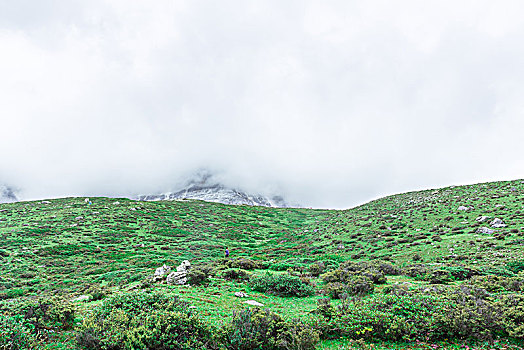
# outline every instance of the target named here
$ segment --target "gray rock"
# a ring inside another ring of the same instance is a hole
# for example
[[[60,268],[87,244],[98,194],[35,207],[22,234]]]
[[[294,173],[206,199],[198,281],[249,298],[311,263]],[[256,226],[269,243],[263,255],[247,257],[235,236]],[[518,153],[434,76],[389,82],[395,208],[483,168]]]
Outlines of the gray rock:
[[[265,305],[254,300],[248,300],[243,302],[246,304],[247,304],[255,306],[261,306]]]
[[[174,271],[176,272],[172,272],[167,276],[166,281],[168,284],[183,285],[187,283],[187,274],[186,272],[182,272]]]
[[[480,216],[475,219],[478,222],[483,222],[487,220],[488,219],[490,218],[487,216]]]
[[[500,218],[496,218],[490,223],[491,225],[491,227],[498,228],[502,228],[507,226]]]
[[[249,296],[245,293],[241,292],[236,292],[234,293],[235,297],[244,298]]]
[[[184,260],[178,267],[177,265],[176,271],[172,272],[167,276],[166,281],[169,284],[183,285],[187,283],[187,272],[190,270],[191,266],[190,262],[186,260]]]
[[[77,301],[86,301],[90,299],[91,298],[87,295],[82,295],[80,296],[72,299],[70,300],[74,302]]]
[[[470,210],[470,208],[465,206],[459,206],[458,209],[460,211],[466,211]]]
[[[495,231],[486,227],[481,227],[476,230],[476,233],[485,234],[493,234],[494,232]]]
[[[185,260],[175,269],[179,272],[186,272],[191,268],[191,264],[190,263],[188,260]]]
[[[154,277],[160,277],[164,275],[165,274],[169,273],[171,271],[171,267],[164,264],[163,266],[156,269],[154,275]]]

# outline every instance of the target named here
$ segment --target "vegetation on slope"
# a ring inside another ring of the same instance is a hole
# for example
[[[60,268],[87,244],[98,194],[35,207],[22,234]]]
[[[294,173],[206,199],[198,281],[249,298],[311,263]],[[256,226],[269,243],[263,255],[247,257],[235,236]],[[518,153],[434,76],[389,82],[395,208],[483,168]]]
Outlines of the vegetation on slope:
[[[414,192],[390,196],[344,211],[232,206],[198,201],[140,202],[125,199],[91,198],[91,205],[82,198],[0,204],[0,348],[131,348],[142,349],[225,348],[235,349],[384,348],[447,348],[463,346],[520,348],[524,333],[524,181],[509,181]],[[192,266],[188,285],[170,285],[150,279],[158,266],[177,266],[182,260],[189,260]],[[235,292],[241,292],[264,306],[249,306]],[[223,259],[225,247],[230,249],[231,258]]]

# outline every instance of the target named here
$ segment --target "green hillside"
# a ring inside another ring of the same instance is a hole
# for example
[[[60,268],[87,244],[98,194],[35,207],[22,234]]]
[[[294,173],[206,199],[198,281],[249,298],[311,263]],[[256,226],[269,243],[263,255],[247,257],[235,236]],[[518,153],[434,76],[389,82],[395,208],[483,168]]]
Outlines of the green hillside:
[[[223,348],[232,349],[349,349],[370,348],[381,349],[496,348],[521,349],[524,329],[524,181],[518,180],[413,192],[387,197],[344,211],[234,206],[199,201],[141,202],[126,199],[92,198],[90,205],[81,198],[67,198],[0,205],[0,349],[36,348],[149,349]],[[151,278],[157,268],[167,264],[174,269],[185,259],[192,263],[184,285],[167,284],[165,276],[156,281]],[[245,300],[254,300],[264,306],[248,306]],[[227,259],[223,257],[226,246],[232,255]],[[247,293],[247,298],[236,297],[235,292]]]

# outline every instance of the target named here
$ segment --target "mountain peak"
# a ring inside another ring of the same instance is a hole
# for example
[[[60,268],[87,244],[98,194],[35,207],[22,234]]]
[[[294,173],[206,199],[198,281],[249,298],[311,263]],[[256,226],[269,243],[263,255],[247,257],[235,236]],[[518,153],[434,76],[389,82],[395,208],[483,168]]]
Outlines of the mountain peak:
[[[151,201],[168,200],[194,199],[233,205],[245,205],[274,207],[288,207],[288,205],[282,196],[276,195],[270,197],[258,194],[250,194],[238,188],[228,186],[219,181],[215,175],[208,170],[199,170],[184,186],[173,192],[168,192],[160,194],[148,195],[142,195],[138,196],[138,200]]]

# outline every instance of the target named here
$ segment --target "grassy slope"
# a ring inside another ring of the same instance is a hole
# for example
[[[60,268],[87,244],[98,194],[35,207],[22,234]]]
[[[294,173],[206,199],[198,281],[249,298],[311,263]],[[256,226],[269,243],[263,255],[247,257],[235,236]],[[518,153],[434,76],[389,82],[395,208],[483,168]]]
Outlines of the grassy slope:
[[[498,182],[407,193],[383,198],[349,210],[338,211],[231,206],[197,201],[167,202],[138,202],[125,199],[93,198],[93,205],[86,205],[82,198],[70,198],[0,205],[0,298],[5,299],[57,293],[73,296],[83,293],[91,283],[100,283],[124,290],[143,280],[162,264],[175,265],[186,258],[194,263],[217,260],[222,257],[224,247],[228,246],[233,256],[245,255],[255,259],[304,263],[329,259],[341,261],[351,259],[365,260],[378,258],[395,260],[399,264],[410,263],[416,253],[427,263],[454,261],[474,265],[503,265],[509,260],[522,256],[524,217],[524,182],[520,181]],[[241,290],[288,318],[304,316],[316,307],[316,297],[302,298],[283,298],[251,292],[246,285],[216,279],[208,287],[160,286],[183,296],[197,306],[204,316],[219,322],[224,321],[242,302],[232,294]],[[476,229],[489,223],[476,223],[475,218],[482,215],[501,218],[508,226],[497,230],[496,235],[476,234]],[[473,207],[467,211],[458,211],[459,206]],[[96,303],[85,303],[80,307],[89,308]]]

